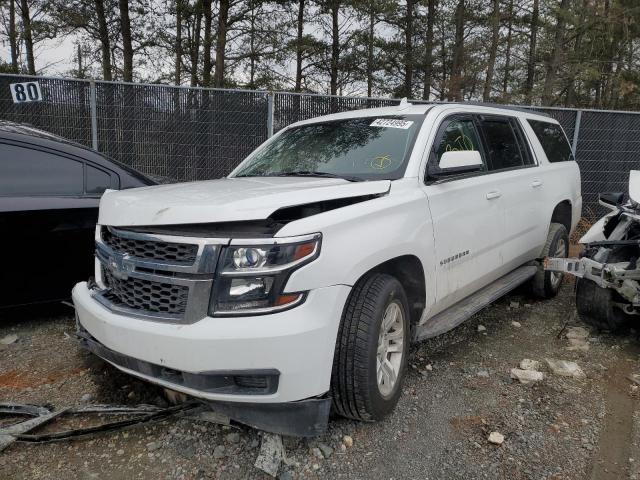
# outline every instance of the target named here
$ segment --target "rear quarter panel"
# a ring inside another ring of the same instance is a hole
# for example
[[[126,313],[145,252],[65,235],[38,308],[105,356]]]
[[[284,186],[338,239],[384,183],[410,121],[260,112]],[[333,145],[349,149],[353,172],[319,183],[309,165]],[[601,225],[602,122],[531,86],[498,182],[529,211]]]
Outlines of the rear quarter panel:
[[[557,162],[553,163],[549,162],[543,149],[535,133],[528,123],[526,118],[522,118],[521,123],[540,166],[539,173],[544,183],[545,203],[544,202],[545,216],[551,222],[552,215],[556,206],[563,201],[569,201],[572,207],[571,234],[574,230],[581,217],[582,212],[581,180],[579,167],[576,161]]]

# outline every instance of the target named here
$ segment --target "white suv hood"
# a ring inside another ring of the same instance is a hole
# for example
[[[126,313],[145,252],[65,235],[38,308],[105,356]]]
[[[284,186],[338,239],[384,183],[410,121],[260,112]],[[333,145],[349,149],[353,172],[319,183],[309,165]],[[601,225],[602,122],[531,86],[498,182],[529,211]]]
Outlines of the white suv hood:
[[[390,180],[355,182],[338,179],[287,177],[253,177],[249,178],[225,178],[216,180],[138,188],[121,191],[106,191],[100,203],[99,224],[117,226],[143,226],[223,222],[264,219],[280,208],[333,199],[387,193],[390,187]]]

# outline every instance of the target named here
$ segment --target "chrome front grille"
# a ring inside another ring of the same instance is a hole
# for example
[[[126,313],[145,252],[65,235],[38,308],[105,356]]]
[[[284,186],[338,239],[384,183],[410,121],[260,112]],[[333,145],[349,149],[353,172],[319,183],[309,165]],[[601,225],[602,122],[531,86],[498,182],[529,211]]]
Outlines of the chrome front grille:
[[[188,301],[189,287],[153,281],[137,278],[117,279],[109,269],[102,266],[103,280],[109,292],[109,298],[116,304],[120,304],[126,307],[142,311],[178,315],[184,315]]]
[[[154,261],[171,262],[182,264],[191,265],[195,262],[198,252],[198,244],[172,243],[146,240],[122,236],[114,233],[112,229],[104,228],[102,232],[102,241],[113,250],[131,255],[133,257],[144,259],[149,259]]]
[[[114,312],[151,320],[179,323],[193,323],[207,316],[216,263],[222,246],[229,243],[228,239],[212,238],[208,239],[141,233],[119,228],[98,226],[96,233],[96,282],[99,288],[94,291],[94,298]]]

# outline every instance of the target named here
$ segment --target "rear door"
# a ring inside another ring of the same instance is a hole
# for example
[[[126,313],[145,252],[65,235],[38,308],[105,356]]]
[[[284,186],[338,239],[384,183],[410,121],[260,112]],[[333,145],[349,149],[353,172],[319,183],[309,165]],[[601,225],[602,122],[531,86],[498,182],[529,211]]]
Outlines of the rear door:
[[[497,115],[479,115],[477,119],[487,153],[489,170],[498,183],[498,187],[502,194],[505,216],[504,238],[502,240],[502,256],[505,271],[509,271],[536,257],[539,253],[541,245],[545,240],[549,222],[545,218],[544,199],[544,180],[540,174],[540,170],[533,156],[528,142],[516,117]]]
[[[482,171],[471,174],[454,176],[438,180],[426,178],[424,188],[428,201],[433,223],[436,262],[435,269],[436,305],[432,313],[436,313],[498,278],[502,264],[501,250],[504,233],[504,207],[501,188],[502,180],[489,172],[476,121],[472,115],[456,114],[445,117],[440,124],[429,157],[429,162],[437,165],[443,152],[453,150],[476,150],[480,152],[485,165]]]

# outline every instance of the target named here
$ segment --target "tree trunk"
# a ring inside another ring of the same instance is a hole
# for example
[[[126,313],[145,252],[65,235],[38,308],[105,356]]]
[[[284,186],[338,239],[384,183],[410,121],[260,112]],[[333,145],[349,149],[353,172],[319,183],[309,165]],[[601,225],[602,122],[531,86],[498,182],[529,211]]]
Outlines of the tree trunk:
[[[203,47],[203,67],[202,82],[204,87],[209,87],[211,83],[212,59],[211,51],[213,42],[212,31],[212,0],[203,0],[203,12],[205,20]]]
[[[199,53],[199,49],[201,36],[202,18],[202,0],[198,0],[195,4],[195,14],[196,16],[190,53],[191,61],[190,84],[192,87],[198,85],[198,75]]]
[[[503,86],[502,90],[504,96],[507,93],[510,76],[510,67],[512,42],[513,30],[513,0],[510,0],[508,12],[507,16],[508,20],[507,35],[506,47],[505,56],[504,75],[503,80]]]
[[[175,0],[176,16],[176,27],[175,52],[175,61],[174,82],[178,87],[181,83],[181,74],[182,52],[182,10],[183,12],[182,0]]]
[[[554,35],[554,40],[552,52],[546,68],[546,76],[543,89],[542,99],[543,105],[550,105],[552,101],[553,91],[555,84],[558,69],[564,48],[563,46],[564,36],[565,18],[569,3],[569,0],[561,0],[558,13]]]
[[[582,50],[582,40],[584,33],[586,18],[586,12],[588,11],[589,5],[588,4],[589,0],[583,0],[582,5],[582,9],[578,17],[578,23],[576,30],[576,34],[573,52],[574,61],[570,63],[569,75],[567,82],[565,105],[567,107],[573,107],[577,106],[577,99],[575,82],[580,66],[577,60],[581,58]]]
[[[499,0],[493,0],[492,31],[492,37],[486,74],[483,92],[483,101],[487,103],[490,99],[496,60],[499,37],[500,21]]]
[[[527,69],[527,74],[525,86],[525,101],[528,105],[532,103],[532,95],[534,82],[536,53],[537,37],[539,14],[539,0],[534,0],[531,21],[531,29]]]
[[[133,81],[133,53],[131,29],[129,13],[129,7],[128,0],[119,0],[119,6],[121,26],[121,30],[123,45],[123,77],[124,81],[131,82]]]
[[[304,18],[304,14],[305,0],[299,0],[298,5],[297,25],[296,48],[296,67],[295,92],[301,92],[302,88],[302,77],[303,67],[302,63],[303,51],[303,40]]]
[[[332,27],[332,46],[331,51],[330,74],[330,95],[337,95],[338,91],[338,74],[340,50],[339,37],[339,7],[340,3],[339,0],[335,0],[331,3]]]
[[[256,66],[258,58],[258,55],[255,50],[255,41],[256,37],[255,18],[256,20],[255,11],[255,4],[254,0],[250,0],[251,5],[250,26],[250,33],[249,31],[250,38],[250,53],[249,57],[250,63],[250,81],[248,87],[251,89],[255,89],[255,80]]]
[[[411,98],[412,94],[413,78],[413,30],[414,8],[415,0],[406,0],[405,34],[405,71],[403,92],[403,96]]]
[[[428,0],[427,23],[427,29],[425,43],[425,54],[423,70],[424,76],[423,96],[422,96],[423,100],[429,100],[431,92],[431,85],[433,73],[433,57],[434,27],[436,4],[436,0]]]
[[[104,6],[104,0],[95,0],[95,6],[98,23],[101,48],[103,79],[107,81],[112,81],[111,62],[111,48],[109,35]]]
[[[9,37],[11,60],[11,64],[13,73],[19,73],[18,56],[18,48],[16,23],[15,0],[9,0],[10,9],[9,10]]]
[[[440,50],[442,71],[441,74],[441,79],[439,100],[443,102],[446,98],[447,86],[447,49],[445,32],[442,30],[441,35]]]
[[[220,0],[218,22],[216,44],[216,61],[214,79],[214,86],[221,88],[224,86],[225,55],[227,38],[228,23],[228,19],[230,4],[230,0]]]
[[[367,96],[372,98],[373,90],[373,82],[374,60],[374,52],[375,30],[375,10],[373,5],[371,3],[369,13],[369,26],[367,52]]]
[[[28,75],[36,75],[32,33],[30,12],[28,2],[27,0],[21,0],[21,15],[23,30],[23,35],[27,59]]]
[[[455,12],[455,43],[450,80],[450,84],[448,100],[462,101],[462,65],[464,54],[464,34],[465,0],[459,0]]]

